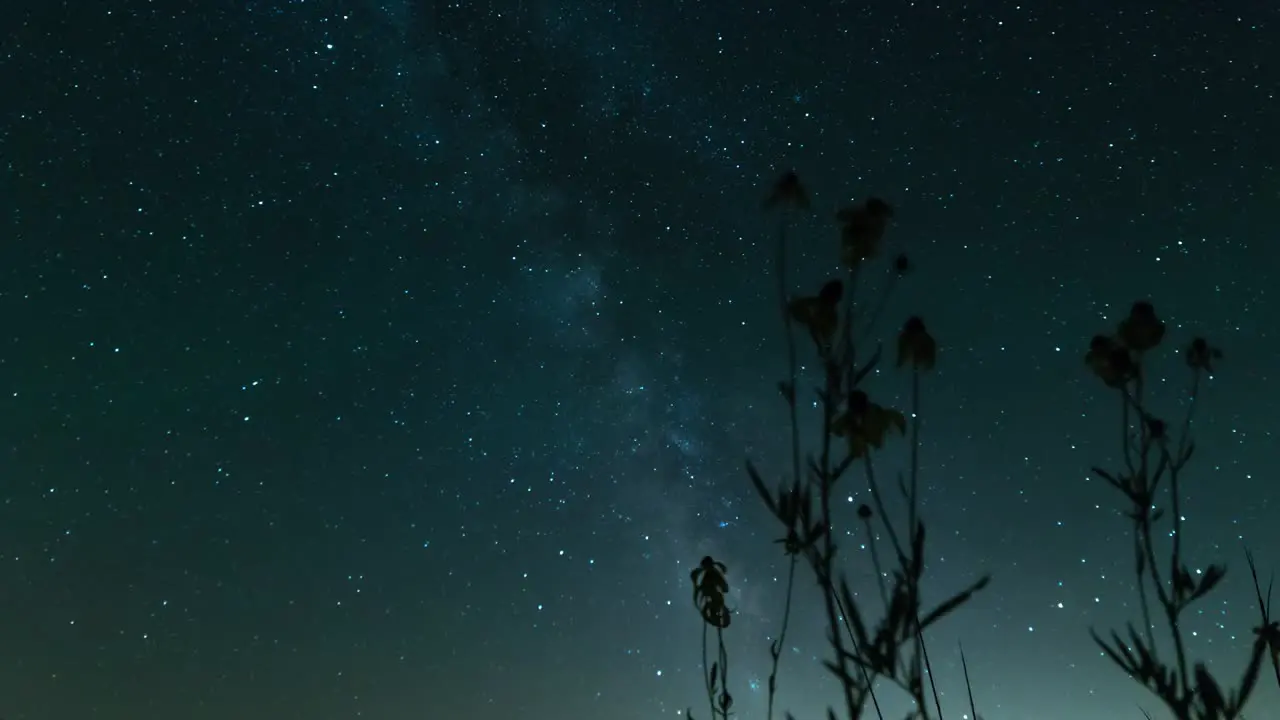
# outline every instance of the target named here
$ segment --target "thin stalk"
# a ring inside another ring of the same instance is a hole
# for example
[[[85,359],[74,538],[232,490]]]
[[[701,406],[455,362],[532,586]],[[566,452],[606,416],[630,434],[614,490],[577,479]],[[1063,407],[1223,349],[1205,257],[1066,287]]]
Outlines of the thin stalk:
[[[910,490],[908,500],[908,532],[912,538],[917,533],[918,512],[917,502],[918,496],[919,458],[921,420],[920,413],[920,378],[921,374],[918,368],[913,367],[912,376],[911,413],[912,417],[910,447]]]
[[[893,525],[889,520],[885,506],[876,479],[869,451],[863,455],[865,471],[867,476],[869,490],[874,506],[882,521],[897,557],[899,563],[905,570],[907,559]]]
[[[931,665],[924,640],[922,631],[919,626],[917,617],[916,635],[918,647],[924,662],[925,669],[928,675],[937,714],[938,720],[943,720],[943,715]]]
[[[1147,558],[1148,570],[1152,577],[1158,600],[1164,611],[1166,622],[1169,627],[1175,650],[1181,686],[1181,694],[1186,694],[1190,688],[1189,676],[1186,665],[1185,644],[1181,633],[1178,615],[1179,611],[1174,598],[1164,585],[1159,573],[1154,548],[1154,541],[1152,523],[1148,514],[1142,522],[1143,541]]]
[[[768,720],[772,720],[777,688],[777,681],[780,658],[785,646],[785,640],[788,629],[793,593],[795,573],[799,555],[791,554],[785,602],[781,629],[772,652],[772,664],[771,671],[768,681],[768,707],[767,716]]]
[[[702,625],[702,664],[704,679],[704,684],[707,694],[709,704],[710,716],[713,720],[716,716],[716,711],[711,669],[707,663],[707,638],[708,634],[707,625],[704,621]]]
[[[1251,551],[1246,546],[1245,553],[1247,562],[1249,567],[1262,621],[1257,631],[1259,635],[1259,642],[1265,642],[1273,669],[1278,688],[1280,685],[1280,651],[1276,650],[1269,637],[1265,633],[1273,632],[1270,610],[1270,604],[1273,581],[1269,581],[1268,588],[1265,598],[1261,589],[1255,561]]]
[[[1132,453],[1130,433],[1131,431],[1130,402],[1122,388],[1121,393],[1122,415],[1121,429],[1122,431],[1122,451],[1123,457],[1127,470],[1131,476],[1137,472],[1132,457]]]
[[[886,583],[885,585],[884,575],[876,544],[875,534],[869,518],[864,521],[864,529],[868,538],[868,545],[871,555],[873,564],[873,568],[876,574],[877,584],[882,601],[887,612],[889,608],[889,598]]]
[[[908,500],[908,531],[913,539],[917,535],[918,510],[918,493],[920,430],[921,426],[920,407],[920,369],[913,366],[912,375],[911,412],[912,416],[910,446],[910,490]],[[918,647],[923,658],[939,720],[942,720],[942,711],[922,629],[919,624],[918,601],[912,605],[917,608],[914,620]],[[918,597],[918,590],[915,579],[911,579],[912,593]]]
[[[798,369],[797,350],[788,308],[787,249],[787,239],[790,217],[790,212],[784,212],[779,224],[776,253],[776,268],[778,300],[784,326],[788,360],[788,387],[786,400],[788,408],[792,451],[792,477],[794,483],[801,483],[801,446],[799,432],[797,399]],[[793,593],[797,555],[791,555],[783,619],[777,649],[773,653],[769,687],[767,720],[772,720],[775,701],[780,660],[787,630]]]
[[[890,297],[896,285],[899,275],[897,272],[892,272],[884,290],[881,293],[876,305],[870,314],[867,321],[864,325],[862,331],[858,336],[858,343],[860,344],[869,338],[885,308]]]
[[[966,658],[961,643],[960,651],[963,673],[970,707],[971,711],[970,716],[971,720],[977,720],[977,715],[970,678],[968,671]]]
[[[1150,649],[1153,657],[1157,656],[1157,648],[1154,641],[1154,627],[1151,617],[1150,604],[1147,593],[1144,568],[1143,551],[1140,522],[1135,519],[1133,531],[1135,558],[1135,571],[1137,579],[1137,585],[1147,645]]]
[[[718,652],[721,696],[723,698],[728,696],[728,655],[724,642],[723,633],[723,628],[717,627]],[[728,720],[729,716],[729,707],[721,705],[721,714],[722,720]]]
[[[1192,691],[1186,656],[1185,642],[1180,627],[1179,617],[1181,610],[1178,597],[1173,593],[1172,587],[1166,588],[1159,571],[1156,557],[1152,518],[1149,508],[1142,508],[1138,514],[1149,572],[1156,590],[1157,600],[1162,607],[1174,647],[1181,691],[1184,695]],[[1180,522],[1179,517],[1180,507],[1178,478],[1182,460],[1176,458],[1169,461],[1167,447],[1161,446],[1161,460],[1156,472],[1156,477],[1150,478],[1148,487],[1154,489],[1163,469],[1167,467],[1170,480],[1171,506],[1174,527],[1172,552],[1170,558],[1171,569],[1170,584],[1175,583],[1181,564]],[[1135,381],[1135,394],[1126,398],[1138,416],[1141,438],[1140,477],[1147,479],[1150,468],[1149,456],[1152,445],[1161,441],[1151,437],[1150,418],[1142,403],[1144,384],[1141,370]]]
[[[841,622],[836,607],[836,590],[834,580],[834,563],[835,549],[832,528],[831,496],[833,480],[831,476],[831,443],[835,384],[830,380],[831,374],[829,370],[826,374],[828,378],[822,404],[823,421],[822,426],[823,435],[820,464],[820,510],[824,529],[819,578],[823,591],[825,608],[833,646],[836,654],[836,661],[849,718],[853,720],[858,717],[858,704],[852,683],[852,677],[848,672],[848,656],[844,648],[843,636],[840,631]],[[832,362],[829,357],[825,362]]]
[[[776,269],[779,306],[782,314],[788,359],[788,402],[792,452],[792,477],[795,482],[801,482],[801,446],[799,434],[797,398],[798,369],[797,350],[788,308],[787,255],[787,232],[789,225],[790,213],[784,213],[780,221],[777,240]]]
[[[1158,652],[1154,639],[1154,625],[1151,618],[1150,602],[1146,590],[1142,539],[1140,522],[1135,516],[1133,532],[1135,559],[1135,570],[1144,630],[1147,644],[1154,657]],[[1130,437],[1131,428],[1130,409],[1130,399],[1123,389],[1120,392],[1122,408],[1121,430],[1122,434],[1122,451],[1125,463],[1131,478],[1135,475],[1136,469],[1132,456]],[[1138,509],[1140,513],[1150,512],[1150,507]],[[1144,475],[1141,480],[1145,488],[1147,480]]]
[[[885,720],[874,691],[872,678],[863,663],[856,663],[866,684],[868,694],[871,700],[878,719]],[[848,620],[849,614],[837,594],[834,598],[838,608],[844,620],[843,624],[853,650],[856,656],[861,652]]]

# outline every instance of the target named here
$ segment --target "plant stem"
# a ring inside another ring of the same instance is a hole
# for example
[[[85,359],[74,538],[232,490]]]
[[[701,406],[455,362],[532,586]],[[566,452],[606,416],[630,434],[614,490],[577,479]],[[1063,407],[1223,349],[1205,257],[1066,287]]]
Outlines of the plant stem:
[[[702,663],[704,679],[704,685],[706,689],[709,704],[710,716],[713,720],[716,716],[714,693],[712,682],[713,673],[707,663],[707,636],[708,634],[707,625],[704,621],[702,625]]]
[[[977,720],[978,716],[976,710],[971,683],[967,667],[967,661],[961,644],[960,647],[960,652],[965,683],[971,711],[970,715],[972,720]]]
[[[777,688],[777,680],[780,658],[785,646],[785,640],[789,623],[789,619],[793,594],[795,573],[799,555],[791,554],[790,560],[783,620],[779,635],[776,641],[776,646],[771,653],[772,657],[772,667],[768,682],[768,707],[767,716],[768,720],[772,720]]]
[[[783,214],[778,229],[775,270],[777,278],[778,299],[784,325],[788,359],[787,403],[788,407],[792,452],[792,481],[798,486],[801,482],[801,448],[799,432],[797,391],[798,377],[797,351],[788,309],[787,250],[787,239],[790,216],[789,212]],[[777,681],[780,659],[788,625],[794,586],[794,576],[798,557],[793,554],[790,563],[783,619],[776,652],[772,653],[772,666],[769,678],[767,720],[772,720],[777,688]]]
[[[836,588],[834,580],[834,563],[835,549],[832,530],[831,495],[833,482],[831,475],[831,429],[833,417],[834,386],[829,380],[822,404],[823,410],[823,436],[820,466],[820,501],[821,515],[824,528],[823,545],[818,573],[823,592],[831,639],[836,655],[836,661],[849,718],[855,720],[858,716],[858,703],[855,697],[852,677],[848,672],[848,654],[844,648],[840,617],[836,609]]]
[[[889,598],[887,589],[876,543],[875,534],[870,521],[869,517],[864,523],[864,529],[868,538],[868,546],[871,554],[873,566],[876,576],[878,589],[886,612],[889,610]]]
[[[911,537],[915,537],[918,518],[918,509],[917,504],[918,494],[920,432],[921,423],[920,412],[920,372],[918,368],[913,367],[912,376],[911,413],[912,417],[910,447],[910,490],[908,500],[908,532]]]

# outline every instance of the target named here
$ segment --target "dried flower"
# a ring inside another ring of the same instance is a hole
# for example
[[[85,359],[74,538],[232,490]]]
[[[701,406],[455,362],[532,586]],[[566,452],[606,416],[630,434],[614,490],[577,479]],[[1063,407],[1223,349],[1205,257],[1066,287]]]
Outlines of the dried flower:
[[[841,248],[842,260],[850,269],[878,254],[883,236],[889,221],[893,216],[893,209],[889,204],[878,198],[872,197],[859,204],[843,208],[837,212],[837,219],[841,233]]]
[[[1209,345],[1203,337],[1195,337],[1184,352],[1184,356],[1188,366],[1195,370],[1203,370],[1212,374],[1213,370],[1212,361],[1222,358],[1222,352],[1217,348]]]
[[[1123,344],[1130,349],[1140,353],[1153,349],[1162,341],[1165,331],[1165,325],[1157,316],[1153,306],[1150,302],[1140,301],[1134,303],[1128,317],[1120,323],[1118,330],[1118,337]]]
[[[1113,338],[1103,335],[1097,335],[1092,338],[1089,349],[1085,357],[1085,362],[1090,368],[1108,387],[1117,388],[1121,387],[1136,375],[1138,368],[1128,348]]]
[[[764,202],[764,206],[766,210],[778,208],[801,210],[808,210],[810,206],[808,195],[797,175],[794,171],[788,171],[777,181]]]
[[[912,315],[906,322],[898,338],[898,349],[897,366],[901,367],[905,364],[911,364],[913,368],[920,370],[931,370],[936,362],[937,349],[936,342],[928,332],[921,318]]]
[[[806,327],[821,350],[829,350],[832,346],[838,325],[838,307],[843,294],[843,283],[838,280],[832,280],[823,285],[817,296],[794,298],[788,305],[788,312],[791,318]]]

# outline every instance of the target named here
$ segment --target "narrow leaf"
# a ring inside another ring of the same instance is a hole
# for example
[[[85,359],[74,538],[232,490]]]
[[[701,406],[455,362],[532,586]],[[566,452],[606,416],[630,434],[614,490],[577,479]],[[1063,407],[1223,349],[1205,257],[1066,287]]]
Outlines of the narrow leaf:
[[[942,603],[922,618],[919,623],[920,631],[924,630],[962,605],[970,599],[974,593],[979,591],[986,587],[990,580],[990,575],[982,577],[969,587]]]
[[[778,508],[774,499],[765,484],[760,474],[752,462],[748,459],[746,462],[746,468],[752,483],[763,501],[773,514],[778,515]]]

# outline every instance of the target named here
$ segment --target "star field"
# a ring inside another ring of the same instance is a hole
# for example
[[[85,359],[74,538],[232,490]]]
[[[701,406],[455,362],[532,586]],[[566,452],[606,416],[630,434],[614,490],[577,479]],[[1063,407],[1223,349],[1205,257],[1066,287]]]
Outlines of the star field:
[[[963,643],[979,711],[987,720],[1161,717],[1157,702],[1107,661],[1087,634],[1138,620],[1130,541],[1118,496],[1088,470],[1118,460],[1118,406],[1081,362],[1093,334],[1109,331],[1139,298],[1155,302],[1171,338],[1156,358],[1153,411],[1176,419],[1185,407],[1185,369],[1175,351],[1202,334],[1226,354],[1202,393],[1183,507],[1185,552],[1194,568],[1225,561],[1228,578],[1186,621],[1190,649],[1230,679],[1243,667],[1258,618],[1242,550],[1247,543],[1265,574],[1280,568],[1278,449],[1280,150],[1280,10],[1265,3],[851,3],[280,0],[193,4],[19,2],[0,36],[0,716],[6,720],[544,718],[707,718],[689,573],[705,554],[727,562],[736,617],[727,634],[738,717],[764,718],[769,643],[780,625],[787,567],[775,525],[746,479],[747,457],[775,478],[790,462],[785,408],[775,389],[787,370],[772,276],[773,230],[759,203],[781,171],[796,170],[818,210],[798,227],[794,292],[810,292],[835,271],[834,207],[875,193],[898,209],[888,242],[916,263],[884,310],[886,340],[909,314],[923,315],[942,350],[924,386],[921,461],[931,551],[925,594],[938,599],[990,571],[993,584],[929,635],[946,718],[968,718],[958,644]],[[802,572],[780,678],[780,706],[803,720],[840,706],[811,573]],[[879,400],[903,408],[909,383],[887,368],[869,380]],[[851,583],[870,587],[865,537],[844,539]],[[1280,698],[1264,671],[1249,719],[1265,720]],[[884,689],[886,718],[906,715],[906,697]],[[886,473],[905,462],[902,442],[885,450]],[[854,484],[842,499],[850,509],[866,498]]]

